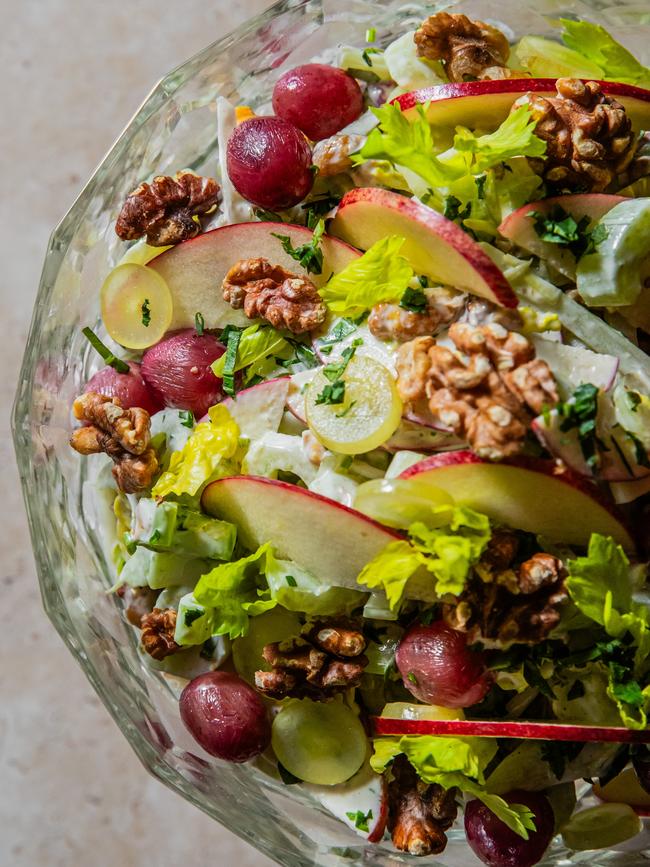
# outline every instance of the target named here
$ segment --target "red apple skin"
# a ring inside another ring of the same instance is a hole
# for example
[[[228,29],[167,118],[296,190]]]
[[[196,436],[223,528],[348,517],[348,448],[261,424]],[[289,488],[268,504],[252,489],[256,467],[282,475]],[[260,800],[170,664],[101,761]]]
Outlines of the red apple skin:
[[[395,211],[421,225],[440,238],[474,270],[481,277],[487,291],[484,297],[491,293],[491,300],[504,307],[513,308],[517,306],[518,300],[510,285],[501,271],[483,251],[477,243],[455,223],[423,204],[400,194],[377,188],[355,188],[344,195],[339,205],[336,218],[345,216],[345,209],[366,204]],[[336,223],[332,227],[335,232]]]
[[[376,819],[375,824],[370,831],[368,837],[368,841],[372,843],[379,843],[383,839],[388,820],[388,795],[386,779],[383,776],[381,781],[382,789],[380,807],[380,812]]]

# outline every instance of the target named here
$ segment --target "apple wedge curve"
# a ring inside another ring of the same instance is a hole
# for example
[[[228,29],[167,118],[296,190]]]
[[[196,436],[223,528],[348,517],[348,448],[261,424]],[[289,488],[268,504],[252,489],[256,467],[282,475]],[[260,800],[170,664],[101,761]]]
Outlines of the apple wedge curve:
[[[173,298],[173,316],[170,331],[194,326],[196,312],[202,313],[207,328],[220,328],[228,324],[247,325],[251,323],[242,310],[234,310],[222,297],[222,281],[229,269],[239,260],[262,256],[296,274],[306,274],[303,268],[285,252],[280,241],[272,233],[288,236],[294,247],[310,242],[313,231],[303,226],[269,222],[233,224],[206,232],[167,250],[149,262],[149,266],[157,271],[167,282]],[[322,241],[323,267],[321,275],[310,274],[310,279],[319,286],[361,254],[338,239],[325,236]]]
[[[202,509],[212,516],[231,522],[238,528],[239,540],[252,551],[265,542],[271,542],[277,557],[294,561],[320,579],[336,586],[362,590],[356,580],[363,567],[388,544],[402,538],[399,534],[377,523],[359,512],[327,498],[285,482],[252,476],[239,476],[218,480],[206,486],[201,499]]]
[[[336,216],[329,229],[330,233],[364,251],[386,236],[394,235],[406,238],[401,253],[409,262],[417,274],[425,275],[433,280],[485,298],[503,307],[517,307],[517,298],[504,275],[473,239],[457,225],[434,210],[415,200],[393,192],[377,188],[356,188],[345,194],[339,205]]]
[[[586,547],[593,532],[613,537],[627,552],[634,552],[636,547],[633,538],[613,503],[590,481],[551,460],[527,457],[514,458],[497,463],[485,461],[470,451],[457,451],[434,455],[410,467],[401,474],[402,479],[420,479],[451,494],[457,503],[466,505],[486,514],[496,521],[510,527],[541,535],[557,542]]]
[[[528,92],[549,96],[556,95],[556,79],[504,79],[451,83],[436,85],[399,95],[392,102],[398,104],[404,113],[415,112],[418,106],[425,105],[428,121],[433,125],[454,127],[458,125],[490,131],[496,129],[508,115],[514,102]],[[604,93],[620,102],[626,110],[636,132],[650,128],[650,91],[636,86],[615,82],[598,81]]]
[[[491,720],[411,720],[374,717],[371,722],[375,736],[393,736],[420,735],[507,738],[558,741],[616,743],[650,743],[650,729],[642,730],[634,730],[621,726],[592,726],[581,724],[523,721]]]

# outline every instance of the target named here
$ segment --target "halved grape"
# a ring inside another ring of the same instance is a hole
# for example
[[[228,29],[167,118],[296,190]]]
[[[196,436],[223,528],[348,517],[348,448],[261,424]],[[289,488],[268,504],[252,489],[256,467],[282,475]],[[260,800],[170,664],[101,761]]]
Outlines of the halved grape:
[[[304,699],[290,701],[274,719],[272,729],[272,746],[279,761],[290,773],[304,781],[320,785],[336,785],[352,777],[362,765],[366,756],[368,744],[366,735],[358,717],[351,708],[341,702],[319,703]]]
[[[481,701],[487,695],[492,683],[492,676],[486,668],[484,654],[468,649],[466,635],[452,628],[441,620],[428,625],[416,624],[403,636],[396,653],[396,663],[402,677],[404,685],[415,697],[424,702],[450,708],[468,707]]]
[[[168,329],[172,320],[173,306],[171,293],[164,279],[154,270],[138,263],[127,263],[118,266],[111,271],[100,290],[101,313],[104,324],[109,334],[115,341],[123,346],[134,349],[144,349],[158,342]]]
[[[354,508],[374,519],[391,527],[398,528],[407,528],[416,521],[421,521],[431,527],[444,525],[448,519],[450,512],[446,510],[436,513],[434,508],[454,505],[452,497],[444,490],[415,479],[396,479],[374,479],[360,485],[355,493]]]
[[[254,117],[240,124],[231,135],[227,147],[227,169],[230,179],[237,190],[245,199],[263,208],[271,210],[282,210],[298,204],[307,194],[313,185],[312,158],[311,149],[303,134],[292,124],[282,118],[270,117]]]
[[[618,844],[634,836],[642,830],[642,822],[631,806],[624,804],[608,803],[575,813],[569,821],[561,829],[563,839],[568,848],[578,851],[609,848]]]
[[[232,649],[233,662],[236,670],[247,682],[254,686],[254,673],[259,670],[271,670],[267,662],[262,658],[262,651],[265,645],[297,636],[300,632],[301,626],[299,618],[295,613],[278,606],[274,609],[263,614],[250,619],[249,631],[245,636],[238,638],[233,642]]]
[[[318,372],[308,386],[305,397],[305,410],[309,427],[322,444],[333,451],[345,454],[358,454],[370,451],[385,442],[396,431],[401,419],[402,405],[393,376],[384,366],[372,358],[364,356],[354,356],[338,381],[344,383],[344,397],[340,402],[330,403],[327,395],[332,393],[333,381],[322,371]]]
[[[331,136],[358,118],[363,110],[363,96],[357,81],[341,69],[318,63],[310,63],[289,70],[277,82],[273,91],[273,109],[276,114],[295,125],[314,142]]]

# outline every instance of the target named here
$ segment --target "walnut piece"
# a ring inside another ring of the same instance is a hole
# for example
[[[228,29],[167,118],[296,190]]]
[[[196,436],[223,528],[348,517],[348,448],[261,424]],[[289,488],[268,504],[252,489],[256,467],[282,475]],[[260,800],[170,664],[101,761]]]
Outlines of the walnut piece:
[[[330,177],[350,170],[353,166],[351,155],[361,148],[365,140],[364,136],[353,134],[339,134],[318,142],[313,149],[312,162],[318,169],[319,177]]]
[[[114,461],[113,475],[119,489],[125,493],[141,493],[149,488],[158,469],[158,460],[155,451],[150,445],[150,415],[144,408],[123,408],[118,398],[110,397],[93,392],[87,392],[76,398],[73,404],[73,413],[77,419],[88,424],[73,431],[70,440],[70,446],[82,455],[105,453]]]
[[[507,68],[507,62],[510,52],[508,41],[504,34],[495,27],[480,21],[475,21],[462,14],[438,12],[425,20],[415,34],[414,39],[416,44],[418,56],[443,63],[448,79],[453,82],[480,79],[506,78],[515,73]]]
[[[605,95],[597,82],[562,77],[556,81],[557,95],[552,97],[531,93],[516,102],[514,108],[527,101],[536,124],[535,134],[547,144],[546,159],[530,159],[531,166],[552,186],[563,189],[593,192],[604,192],[620,173],[624,173],[635,156],[635,141],[630,120],[623,106],[614,99]]]
[[[201,230],[201,225],[192,217],[207,213],[220,199],[220,186],[214,179],[202,177],[188,171],[177,172],[176,177],[156,176],[151,183],[142,183],[127,197],[117,219],[115,229],[118,236],[123,240],[131,240],[146,236],[147,243],[152,246],[172,245],[196,236]]]
[[[515,566],[518,544],[515,536],[507,531],[496,531],[475,569],[475,575],[456,603],[443,606],[443,618],[454,628],[467,633],[469,643],[480,641],[486,643],[496,642],[501,646],[514,642],[532,644],[544,640],[559,621],[561,605],[568,598],[564,583],[566,571],[561,560],[549,553],[537,553]]]
[[[430,337],[419,337],[399,347],[397,358],[398,390],[408,409],[416,413],[425,405],[433,420],[443,427],[465,439],[479,456],[494,460],[520,453],[533,414],[538,415],[544,407],[556,404],[559,400],[554,379],[546,363],[534,357],[534,346],[522,335],[494,322],[477,326],[464,322],[456,322],[449,328],[449,336],[457,348],[457,353],[439,345]]]
[[[442,328],[455,320],[461,313],[465,305],[465,296],[460,293],[440,287],[427,294],[427,310],[422,313],[407,310],[397,304],[381,303],[372,308],[368,321],[369,330],[376,337],[383,340],[392,340],[402,343],[419,336],[435,336]]]
[[[170,655],[178,652],[183,649],[175,642],[174,637],[177,615],[176,610],[171,608],[167,609],[154,608],[152,612],[144,616],[141,621],[141,643],[144,650],[155,659],[159,661]]]
[[[255,676],[256,688],[267,696],[278,699],[290,696],[299,698],[308,697],[317,701],[326,701],[337,694],[359,685],[364,668],[369,662],[363,653],[368,643],[361,631],[353,622],[342,620],[328,620],[306,624],[299,637],[267,645],[263,649],[263,659],[272,666],[272,671],[256,671]]]
[[[441,853],[446,848],[447,840],[445,832],[455,821],[457,810],[455,799],[455,789],[447,790],[437,784],[429,785],[419,780],[415,771],[404,755],[398,755],[391,766],[392,778],[388,785],[388,827],[395,847],[412,855],[423,856]]]
[[[153,590],[148,587],[132,587],[124,585],[116,591],[122,600],[124,607],[124,613],[128,622],[141,629],[142,619],[153,610],[159,591]]]
[[[288,330],[296,334],[310,332],[323,323],[326,317],[326,308],[313,283],[306,277],[293,274],[279,265],[274,265],[264,258],[254,258],[239,261],[229,270],[223,282],[223,298],[235,309],[243,309],[248,318],[263,318],[276,328]]]

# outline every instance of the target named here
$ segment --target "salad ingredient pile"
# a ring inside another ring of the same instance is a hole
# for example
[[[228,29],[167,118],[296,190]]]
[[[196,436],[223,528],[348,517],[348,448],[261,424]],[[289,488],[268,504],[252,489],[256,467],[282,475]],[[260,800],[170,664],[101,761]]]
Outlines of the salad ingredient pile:
[[[115,596],[137,638],[144,663],[176,690],[181,718],[203,756],[244,763],[277,785],[295,785],[367,842],[422,856],[442,854],[451,828],[462,826],[473,853],[492,867],[533,867],[559,834],[566,849],[606,849],[637,836],[650,801],[650,615],[647,568],[650,503],[650,71],[602,28],[587,21],[562,19],[557,39],[527,35],[511,46],[503,25],[440,11],[406,34],[367,32],[365,45],[349,45],[279,74],[272,94],[250,107],[217,99],[218,151],[205,160],[206,177],[185,169],[140,183],[118,213],[116,233],[131,244],[100,287],[101,324],[83,332],[103,363],[74,402],[71,446],[90,459],[84,469],[104,522],[98,541],[113,571]]]

